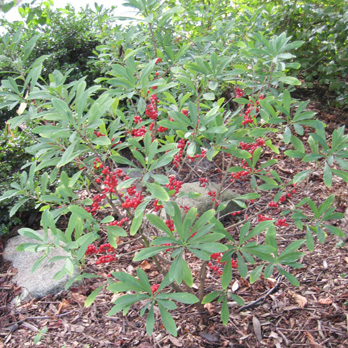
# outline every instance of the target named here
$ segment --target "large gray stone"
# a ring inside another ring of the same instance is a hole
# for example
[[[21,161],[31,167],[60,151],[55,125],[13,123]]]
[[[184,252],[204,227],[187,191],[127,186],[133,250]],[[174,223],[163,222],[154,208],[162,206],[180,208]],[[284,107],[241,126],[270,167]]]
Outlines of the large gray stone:
[[[196,207],[197,209],[197,213],[200,215],[213,207],[212,197],[208,195],[209,191],[218,191],[218,185],[213,183],[209,183],[206,187],[201,187],[199,182],[184,183],[180,189],[180,193],[188,194],[193,193],[197,193],[201,195],[199,197],[193,198],[185,196],[179,197],[176,200],[177,203],[182,206],[188,206],[189,208]],[[222,194],[220,201],[227,204],[226,208],[220,213],[223,215],[235,211],[242,210],[232,199],[236,198],[240,195],[236,193],[233,190],[227,189]]]
[[[25,243],[33,243],[35,240],[19,235],[10,239],[7,244],[4,251],[4,259],[11,261],[13,265],[18,271],[13,280],[17,285],[22,287],[22,292],[20,296],[21,301],[30,297],[41,297],[50,294],[55,294],[64,289],[65,284],[70,278],[68,275],[59,280],[53,278],[54,274],[62,269],[65,263],[65,259],[54,262],[48,262],[49,259],[55,256],[66,256],[70,255],[60,248],[52,250],[47,258],[42,263],[35,273],[31,273],[31,269],[33,265],[40,257],[44,255],[44,251],[35,252],[19,251],[16,250],[19,245]],[[43,231],[37,231],[43,234]]]

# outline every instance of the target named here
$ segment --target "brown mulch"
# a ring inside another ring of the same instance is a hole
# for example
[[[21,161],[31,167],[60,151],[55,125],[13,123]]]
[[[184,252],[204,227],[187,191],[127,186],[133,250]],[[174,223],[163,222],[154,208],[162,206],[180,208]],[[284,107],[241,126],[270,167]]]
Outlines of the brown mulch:
[[[11,280],[16,271],[10,263],[1,261],[0,268],[0,348],[35,347],[65,348],[134,347],[144,348],[155,347],[232,347],[236,348],[257,347],[282,347],[341,348],[348,347],[348,243],[342,245],[337,237],[328,234],[325,245],[317,243],[314,252],[310,253],[304,245],[301,249],[305,254],[301,260],[304,268],[290,271],[300,282],[299,288],[290,285],[288,281],[276,274],[270,279],[260,279],[253,284],[241,278],[234,268],[231,290],[244,299],[247,306],[242,311],[234,302],[230,302],[230,318],[228,324],[223,327],[219,313],[221,304],[214,302],[204,307],[209,314],[209,325],[204,325],[200,315],[193,306],[180,306],[172,312],[178,328],[178,337],[173,337],[166,332],[160,320],[156,321],[154,334],[151,338],[146,335],[144,318],[139,316],[139,306],[132,306],[126,317],[120,313],[110,318],[107,314],[117,296],[104,289],[89,309],[84,307],[85,298],[96,288],[105,283],[110,272],[122,270],[134,275],[136,267],[140,266],[145,270],[152,283],[158,283],[163,279],[150,259],[141,263],[132,262],[133,255],[141,246],[139,241],[131,242],[126,238],[121,242],[117,251],[117,260],[107,265],[95,265],[94,257],[86,258],[85,271],[98,274],[101,278],[86,280],[79,286],[57,294],[16,304],[16,298],[21,290]],[[286,203],[289,208],[308,195],[317,203],[321,202],[328,196],[334,194],[337,210],[343,212],[347,209],[348,195],[347,185],[341,180],[335,179],[331,188],[327,189],[318,176],[313,175],[308,182],[300,184],[295,195]],[[292,177],[297,171],[306,169],[307,164],[296,160],[278,156],[278,170],[284,179]],[[306,236],[291,224],[278,230],[277,240],[280,250],[292,241]],[[256,214],[271,200],[272,194],[268,193],[248,209],[249,216]],[[207,274],[207,293],[219,289],[219,276],[209,270]],[[201,262],[193,257],[187,260],[192,267],[196,285]],[[275,209],[269,208],[261,214],[278,218],[284,207]],[[224,223],[228,229],[244,218],[229,216]],[[38,344],[34,344],[34,339],[44,327],[49,328]],[[331,115],[341,115],[338,111],[328,112],[320,108],[321,117],[327,118]],[[333,117],[333,129],[343,122],[341,117]],[[241,182],[236,189],[245,192],[245,183]],[[337,226],[347,231],[347,226],[340,225],[338,220]],[[311,108],[316,109],[319,105],[311,103]],[[267,151],[262,159],[267,160]]]

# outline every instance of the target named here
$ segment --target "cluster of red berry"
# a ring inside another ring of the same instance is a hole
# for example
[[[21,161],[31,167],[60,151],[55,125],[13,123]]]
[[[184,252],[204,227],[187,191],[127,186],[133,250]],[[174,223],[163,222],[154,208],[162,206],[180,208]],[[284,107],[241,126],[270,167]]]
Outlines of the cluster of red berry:
[[[248,143],[240,142],[240,148],[243,150],[248,150],[248,152],[252,155],[258,147],[263,147],[265,143],[264,139],[260,138],[258,138],[255,143]]]
[[[276,202],[272,201],[268,204],[269,207],[276,208],[278,207],[278,204]]]
[[[159,200],[157,199],[156,198],[153,204],[154,210],[154,212],[157,212],[164,207],[162,206],[164,205],[158,204]]]
[[[157,130],[157,132],[161,133],[167,131],[168,129],[168,128],[161,126],[159,126]],[[155,126],[155,122],[152,122],[149,126],[149,130],[152,131],[153,131]]]
[[[161,285],[155,284],[154,283],[151,287],[151,291],[153,295],[155,292],[157,292],[157,291],[160,286]]]
[[[286,218],[282,219],[278,219],[278,221],[276,223],[277,226],[285,226],[285,227],[289,226],[286,222]]]
[[[105,136],[107,135],[103,134],[99,131],[94,131],[93,134],[94,134],[98,137]]]
[[[136,115],[134,117],[134,123],[138,124],[142,122],[143,120],[140,116]]]
[[[250,103],[247,104],[247,108],[244,112],[244,120],[242,123],[242,125],[251,124],[255,121],[252,120],[256,118],[256,117],[259,112],[259,110],[258,106],[260,105],[259,101],[255,101],[257,102],[253,105]],[[264,99],[264,96],[260,95],[259,98],[260,100]],[[253,116],[250,115],[255,108],[255,112]],[[240,114],[239,116],[241,116]]]
[[[237,212],[232,212],[231,215],[234,216],[240,215],[243,213],[240,211],[235,211]]]
[[[268,220],[272,220],[272,218],[271,217],[267,217],[263,215],[259,214],[258,215],[258,221],[260,222]]]
[[[209,181],[205,178],[199,178],[199,182],[201,187],[206,187],[206,185],[208,182]]]
[[[114,249],[109,243],[105,243],[100,246],[98,250],[94,245],[89,245],[86,250],[85,255],[90,255],[100,253],[112,252],[115,250]],[[101,255],[96,262],[97,265],[100,264],[108,263],[116,259],[115,255]]]
[[[174,221],[170,219],[167,219],[165,222],[170,231],[174,231],[175,227],[174,226]]]
[[[216,261],[218,264],[222,264],[221,259],[223,255],[223,253],[214,253],[210,255],[211,259]],[[210,262],[209,261],[208,266],[211,270],[215,272],[220,276],[222,275],[222,271],[220,270],[219,266],[215,266]],[[231,259],[231,262],[232,268],[237,268],[238,266],[238,261],[233,259]],[[222,263],[226,265],[226,261]]]
[[[145,112],[145,113],[149,118],[153,120],[157,120],[158,115],[157,102],[158,100],[156,94],[152,94],[150,97],[150,102],[147,106]]]
[[[180,139],[178,143],[177,148],[179,148],[180,149],[178,154],[174,156],[173,163],[174,167],[178,168],[180,164],[181,158],[182,158],[184,149],[186,145],[187,140],[185,139]]]
[[[162,133],[168,130],[168,128],[161,126],[159,126],[157,130],[157,132]]]
[[[246,179],[245,177],[249,175],[251,173],[251,169],[248,164],[244,159],[242,162],[242,167],[245,169],[235,173],[231,173],[231,177],[230,182],[232,182],[235,180],[241,180],[245,181]],[[261,138],[259,138],[253,143],[248,143],[240,142],[240,147],[242,150],[246,150],[252,155],[258,147],[262,147],[265,145],[265,141]]]
[[[243,91],[239,88],[237,87],[235,91],[236,91],[236,96],[237,98],[241,98],[243,95]]]
[[[175,194],[177,194],[181,188],[183,183],[184,182],[176,180],[174,176],[170,176],[169,179],[169,183],[165,186],[170,190],[175,190]]]
[[[137,192],[133,198],[128,197],[130,196],[126,196],[124,197],[124,201],[121,205],[122,207],[127,209],[132,208],[136,209],[143,201],[144,197],[142,193],[143,192]]]
[[[130,218],[126,217],[118,221],[116,220],[108,224],[111,226],[117,226],[122,227],[124,223],[129,221],[129,219]]]
[[[281,196],[279,200],[281,203],[285,203],[288,198],[291,198],[291,194],[294,194],[298,191],[294,188],[291,191],[291,193],[289,192]],[[278,207],[278,204],[272,200],[268,205],[270,207],[274,207],[274,208]],[[292,184],[293,187],[297,187],[296,186],[296,184]]]
[[[104,255],[100,257],[99,257],[97,261],[96,262],[97,266],[99,264],[103,264],[108,263],[117,259],[116,258],[114,255]]]
[[[133,137],[144,137],[144,136],[147,132],[146,128],[144,127],[146,126],[141,126],[141,128],[136,129],[132,129],[131,132],[130,132]]]
[[[211,198],[212,196],[212,198],[213,203],[216,199],[216,191],[209,191],[208,194]]]
[[[191,159],[191,163],[192,162],[196,161],[194,160],[200,158],[204,158],[206,154],[207,150],[203,149],[201,149],[201,154],[197,154],[194,156],[189,156],[189,155],[187,156],[190,161]]]

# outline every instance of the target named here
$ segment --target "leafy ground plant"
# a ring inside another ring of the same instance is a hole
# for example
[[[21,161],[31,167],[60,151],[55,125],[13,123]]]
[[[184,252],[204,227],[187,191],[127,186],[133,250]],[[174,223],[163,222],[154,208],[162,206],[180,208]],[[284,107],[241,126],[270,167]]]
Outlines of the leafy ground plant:
[[[268,37],[258,32],[250,32],[247,38],[238,37],[239,33],[232,24],[223,31],[218,26],[205,28],[209,39],[208,43],[194,31],[176,31],[185,8],[175,6],[168,9],[162,2],[132,0],[126,3],[136,9],[146,19],[124,30],[114,29],[118,42],[112,34],[97,49],[100,53],[95,64],[104,65],[105,75],[97,80],[95,85],[88,87],[84,78],[66,83],[68,75],[55,70],[44,83],[40,76],[45,57],[40,58],[25,71],[19,71],[18,78],[3,79],[0,94],[3,107],[21,108],[20,115],[11,119],[9,123],[13,129],[26,122],[34,122],[35,143],[25,149],[36,159],[28,171],[21,174],[20,183],[13,183],[0,199],[22,196],[19,202],[11,211],[11,215],[30,199],[42,212],[41,224],[45,235],[25,227],[18,233],[34,239],[35,243],[20,246],[20,250],[45,250],[48,258],[50,249],[59,247],[71,253],[65,259],[65,267],[53,276],[58,279],[78,268],[82,271],[67,283],[67,289],[76,280],[98,276],[86,272],[85,261],[92,257],[98,265],[117,263],[117,239],[142,240],[143,246],[133,257],[133,263],[151,259],[162,276],[162,281],[151,285],[151,280],[140,267],[134,275],[119,271],[111,273],[106,283],[93,291],[87,299],[86,306],[90,305],[105,287],[116,294],[128,292],[116,299],[109,315],[122,311],[125,315],[133,305],[140,303],[140,315],[146,315],[146,330],[149,335],[153,333],[157,308],[164,326],[173,336],[177,336],[177,327],[169,312],[177,308],[176,302],[193,305],[206,325],[209,319],[203,305],[216,299],[221,305],[221,318],[224,324],[229,321],[229,301],[243,305],[243,299],[229,290],[235,270],[252,284],[261,277],[282,276],[297,287],[299,282],[290,270],[302,267],[303,244],[313,251],[315,242],[313,234],[323,243],[327,232],[343,237],[343,232],[328,222],[342,218],[343,214],[335,212],[333,196],[318,204],[310,196],[294,206],[289,203],[305,180],[309,180],[314,170],[297,171],[288,178],[278,173],[276,156],[282,151],[298,164],[312,162],[329,188],[335,175],[347,182],[348,139],[343,126],[330,138],[325,131],[325,123],[314,119],[314,113],[306,110],[308,104],[291,98],[292,87],[301,83],[287,73],[296,66],[294,50],[303,44],[293,40],[284,33]],[[179,203],[183,184],[194,180],[210,190],[211,209],[203,213]],[[277,231],[292,222],[300,230],[306,228],[306,238],[294,241],[281,251],[278,246]],[[231,188],[242,191],[233,201],[241,208],[229,215],[234,223],[227,227],[225,208],[231,202],[223,200],[223,192]],[[208,270],[215,272],[220,280],[212,293],[206,294],[205,280]],[[14,55],[18,53],[6,35],[2,45]],[[203,162],[213,166],[214,175],[206,176],[201,168]],[[36,46],[34,39],[32,45],[22,48],[23,61]],[[193,257],[199,266],[199,274],[193,273],[189,262]],[[231,101],[221,97],[227,85],[232,92]],[[74,164],[76,172],[70,176],[66,168]],[[308,147],[299,138],[308,133]],[[276,219],[274,211],[280,212],[284,206],[283,217]],[[130,47],[131,40],[138,40],[139,48]],[[273,196],[269,202],[261,199],[266,194]],[[227,38],[231,38],[228,47],[220,43]],[[37,269],[44,258],[40,258],[33,268]],[[55,185],[54,193],[48,189],[49,185]],[[258,204],[263,206],[261,210],[252,209]],[[176,40],[178,34],[188,40]],[[40,173],[40,180],[35,180],[36,173]],[[305,205],[311,209],[301,210]]]

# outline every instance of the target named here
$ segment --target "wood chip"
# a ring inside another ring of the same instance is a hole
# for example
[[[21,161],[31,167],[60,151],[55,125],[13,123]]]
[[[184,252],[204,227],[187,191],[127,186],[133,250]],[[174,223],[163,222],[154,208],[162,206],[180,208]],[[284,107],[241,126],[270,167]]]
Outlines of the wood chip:
[[[306,297],[302,296],[291,291],[288,291],[289,294],[301,308],[302,309],[304,308],[308,301],[307,301]]]
[[[259,342],[262,341],[262,333],[260,321],[258,320],[256,316],[253,316],[253,326],[256,337]]]
[[[148,270],[152,269],[151,268],[151,266],[149,262],[145,260],[140,264],[141,269],[145,271]]]
[[[318,300],[318,302],[319,304],[328,305],[332,304],[333,300],[333,299],[329,297],[330,298],[322,298]]]
[[[305,332],[305,336],[307,336],[307,338],[310,344],[311,348],[322,348],[324,347],[319,344],[317,344],[314,338],[309,332]]]
[[[178,339],[172,336],[169,336],[169,340],[170,340],[172,344],[178,347],[182,347],[182,342]]]

